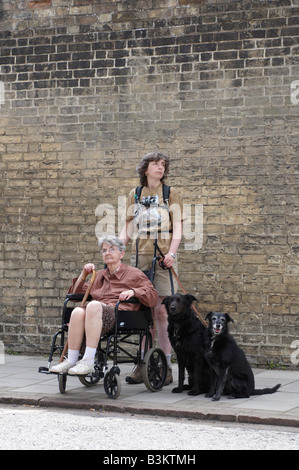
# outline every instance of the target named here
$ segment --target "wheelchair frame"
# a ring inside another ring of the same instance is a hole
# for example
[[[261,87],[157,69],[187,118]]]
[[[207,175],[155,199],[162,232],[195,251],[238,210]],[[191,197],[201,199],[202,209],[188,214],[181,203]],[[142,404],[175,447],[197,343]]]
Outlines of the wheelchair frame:
[[[142,374],[143,380],[148,390],[154,392],[161,390],[165,382],[167,371],[167,362],[164,352],[159,348],[154,348],[152,344],[152,337],[150,329],[152,323],[151,308],[141,305],[141,310],[135,311],[120,310],[121,303],[136,303],[141,304],[137,298],[132,298],[126,301],[119,301],[115,307],[115,324],[114,329],[103,335],[100,340],[95,359],[94,372],[85,376],[77,375],[81,383],[88,387],[93,386],[99,382],[101,378],[104,378],[104,388],[108,398],[116,399],[120,395],[121,391],[120,369],[118,364],[125,363],[133,363],[142,367]],[[53,336],[48,362],[48,367],[39,367],[39,372],[46,374],[54,374],[50,369],[54,354],[57,350],[62,360],[63,358],[65,343],[65,335],[68,330],[68,324],[72,311],[76,307],[70,307],[67,305],[69,301],[80,301],[84,298],[83,294],[68,294],[63,304],[62,326]],[[68,374],[58,374],[59,389],[60,393],[65,393]],[[137,350],[136,356],[126,349],[124,345],[136,346]],[[141,350],[143,339],[145,339],[144,351],[145,353],[143,360],[141,358]],[[108,372],[108,360],[113,360],[113,365]],[[139,341],[133,339],[132,336],[137,336]],[[103,343],[106,343],[106,348],[103,347]],[[86,300],[92,300],[90,296]],[[60,342],[57,340],[60,336]]]

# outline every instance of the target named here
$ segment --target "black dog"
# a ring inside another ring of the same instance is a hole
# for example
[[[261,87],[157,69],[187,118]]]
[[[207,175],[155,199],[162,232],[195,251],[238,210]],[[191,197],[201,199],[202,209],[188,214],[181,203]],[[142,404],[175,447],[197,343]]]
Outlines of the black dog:
[[[254,375],[244,353],[237,344],[233,337],[228,331],[228,322],[233,321],[228,314],[210,312],[206,317],[209,321],[208,331],[209,337],[209,344],[206,357],[211,367],[211,385],[210,392],[205,396],[212,397],[212,401],[218,401],[222,393],[228,395],[232,398],[248,398],[253,395],[272,394],[281,386],[279,384],[272,388],[267,388],[259,390],[255,389]]]
[[[209,366],[205,360],[204,353],[208,341],[207,329],[200,321],[191,307],[192,302],[197,299],[192,295],[187,294],[185,295],[178,294],[165,297],[162,303],[165,304],[168,315],[168,332],[171,344],[175,352],[177,357],[179,373],[178,386],[171,391],[174,393],[180,393],[184,390],[189,390],[188,395],[197,395],[201,393],[206,393],[209,389]],[[185,373],[185,368],[188,373],[188,385],[184,385]]]

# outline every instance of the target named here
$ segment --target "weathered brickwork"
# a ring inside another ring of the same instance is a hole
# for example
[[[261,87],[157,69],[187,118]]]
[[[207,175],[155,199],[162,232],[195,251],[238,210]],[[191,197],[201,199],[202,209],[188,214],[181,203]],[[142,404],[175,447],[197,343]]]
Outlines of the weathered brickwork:
[[[197,295],[200,311],[220,310],[230,313],[235,321],[232,330],[253,364],[279,363],[291,366],[292,343],[299,340],[299,223],[298,219],[299,123],[299,0],[266,1],[182,0],[71,0],[27,1],[1,0],[0,5],[0,134],[1,174],[0,337],[7,348],[23,352],[48,352],[52,334],[59,324],[63,299],[71,279],[79,272],[84,262],[95,260],[100,264],[95,232],[96,225],[103,220],[103,203],[118,209],[120,198],[137,184],[135,166],[143,154],[154,149],[167,152],[173,159],[168,182],[180,191],[184,204],[192,204],[193,230],[200,231],[200,215],[203,214],[203,238],[198,249],[190,249],[186,225],[180,250],[179,275],[186,289]],[[122,213],[117,209],[115,229],[119,229],[118,218]],[[199,207],[199,219],[195,222],[194,213]]]

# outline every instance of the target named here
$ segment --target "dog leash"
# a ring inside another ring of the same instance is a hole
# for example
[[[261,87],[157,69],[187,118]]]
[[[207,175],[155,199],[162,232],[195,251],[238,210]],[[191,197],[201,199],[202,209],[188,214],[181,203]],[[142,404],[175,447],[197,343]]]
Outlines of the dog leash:
[[[176,279],[180,287],[185,295],[187,294],[187,293],[179,279],[172,265],[170,268],[169,268]],[[205,327],[208,327],[208,324],[203,318],[196,308],[192,303],[191,306],[199,318],[199,319]]]
[[[165,256],[160,249],[156,241],[155,243],[154,243],[159,252],[161,256],[161,258],[157,260],[162,268],[163,269],[167,269],[169,270],[172,290],[173,293],[173,285],[172,278],[171,274],[173,274],[179,285],[185,295],[187,294],[187,292],[179,279],[177,274],[172,266],[168,268],[163,267],[163,260]],[[199,319],[205,327],[208,327],[208,323],[206,322],[193,304],[191,304],[192,309],[194,310],[197,315]]]

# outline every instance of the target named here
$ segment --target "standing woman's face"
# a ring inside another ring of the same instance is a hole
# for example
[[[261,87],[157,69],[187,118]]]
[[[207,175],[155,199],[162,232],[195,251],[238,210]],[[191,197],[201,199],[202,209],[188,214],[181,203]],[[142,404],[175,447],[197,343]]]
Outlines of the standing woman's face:
[[[149,164],[145,174],[148,177],[161,180],[163,178],[165,170],[165,163],[163,159],[161,159],[157,161],[153,161],[149,162]]]

